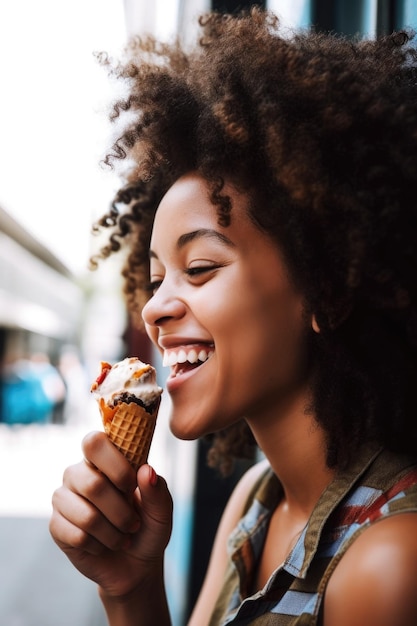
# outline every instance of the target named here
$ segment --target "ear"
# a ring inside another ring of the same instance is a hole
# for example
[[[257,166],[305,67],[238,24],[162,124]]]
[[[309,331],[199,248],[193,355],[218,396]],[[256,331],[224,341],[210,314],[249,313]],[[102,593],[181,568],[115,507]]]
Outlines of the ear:
[[[311,326],[312,328],[315,333],[319,334],[321,332],[315,316],[314,314],[312,315]]]

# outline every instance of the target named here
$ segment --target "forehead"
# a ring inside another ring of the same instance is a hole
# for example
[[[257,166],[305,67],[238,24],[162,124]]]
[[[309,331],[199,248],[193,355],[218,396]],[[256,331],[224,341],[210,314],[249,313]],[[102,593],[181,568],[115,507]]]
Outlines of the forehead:
[[[245,196],[239,193],[230,185],[225,186],[224,193],[232,199],[232,213],[231,226],[223,227],[219,225],[218,208],[210,201],[208,185],[202,177],[195,173],[190,173],[177,180],[167,192],[160,203],[155,216],[151,244],[151,248],[161,236],[177,233],[188,229],[211,228],[228,235],[236,229],[236,223],[242,225],[242,222],[253,225],[247,213],[247,200]]]

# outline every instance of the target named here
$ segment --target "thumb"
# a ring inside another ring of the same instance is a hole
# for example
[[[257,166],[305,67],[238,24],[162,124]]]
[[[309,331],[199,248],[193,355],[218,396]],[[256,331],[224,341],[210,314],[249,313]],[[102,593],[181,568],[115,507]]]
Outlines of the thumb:
[[[140,533],[143,537],[146,535],[151,544],[156,548],[164,550],[170,538],[172,526],[172,517],[173,507],[172,498],[167,486],[166,482],[162,477],[157,475],[154,469],[150,465],[146,464],[140,467],[137,474],[137,478],[139,490],[139,504],[141,520],[141,526]]]

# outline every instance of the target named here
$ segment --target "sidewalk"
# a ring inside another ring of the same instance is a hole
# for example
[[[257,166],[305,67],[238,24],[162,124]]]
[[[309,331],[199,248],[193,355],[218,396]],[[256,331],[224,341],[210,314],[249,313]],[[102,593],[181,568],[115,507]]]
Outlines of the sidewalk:
[[[47,518],[0,518],[0,525],[0,626],[105,626],[107,622],[94,584],[79,574],[55,545],[49,535]]]
[[[54,543],[49,533],[48,526],[51,509],[51,498],[53,491],[61,484],[64,467],[79,461],[82,456],[81,440],[88,431],[100,427],[95,418],[88,416],[82,425],[77,423],[66,425],[32,425],[12,427],[0,423],[0,626],[103,626],[107,623],[93,583],[78,573]]]

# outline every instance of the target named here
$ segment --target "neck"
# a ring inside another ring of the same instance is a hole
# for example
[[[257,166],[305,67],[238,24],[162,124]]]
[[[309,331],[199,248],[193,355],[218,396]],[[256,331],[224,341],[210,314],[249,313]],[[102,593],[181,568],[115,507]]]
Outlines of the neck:
[[[283,498],[287,506],[299,514],[309,516],[322,492],[333,479],[334,471],[328,468],[326,462],[326,452],[325,433],[316,421],[313,414],[306,409],[309,404],[308,394],[297,394],[267,412],[247,420],[257,442],[280,481],[284,494]]]

